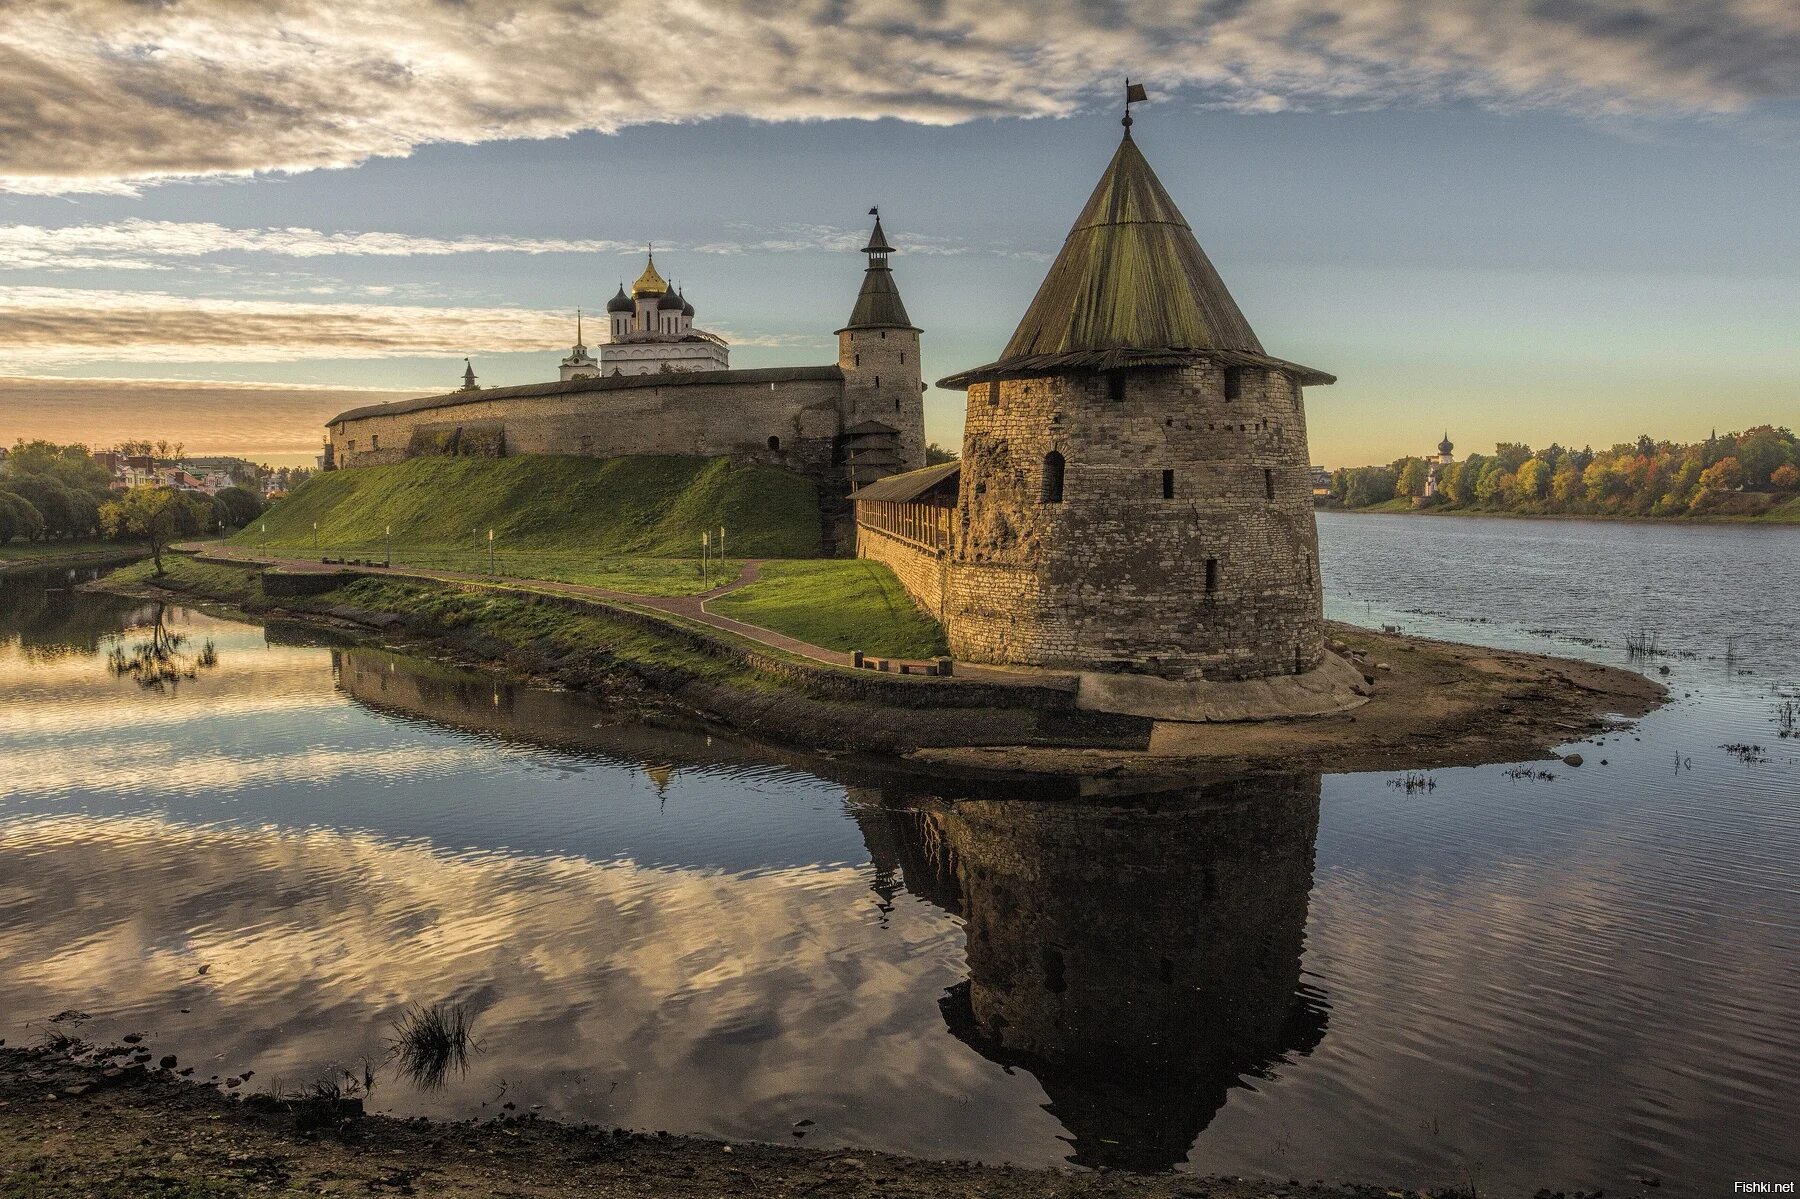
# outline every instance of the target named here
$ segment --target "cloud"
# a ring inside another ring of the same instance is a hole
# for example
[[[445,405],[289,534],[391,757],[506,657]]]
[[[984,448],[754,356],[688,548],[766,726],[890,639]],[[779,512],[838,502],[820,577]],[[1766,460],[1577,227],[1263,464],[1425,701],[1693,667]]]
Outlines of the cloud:
[[[0,225],[0,269],[85,269],[160,270],[174,263],[225,254],[250,254],[307,259],[329,257],[433,257],[472,254],[617,254],[642,252],[641,243],[602,239],[531,238],[507,236],[428,237],[389,232],[329,232],[303,227],[232,228],[215,223],[132,219],[117,222],[56,227],[25,224]],[[739,225],[737,238],[692,245],[669,243],[664,249],[703,254],[785,253],[856,250],[866,242],[867,230],[806,223],[766,231]],[[928,255],[960,255],[976,251],[949,239],[906,233],[907,252]],[[1007,256],[1042,257],[998,248],[991,252]]]
[[[1800,94],[1800,11],[1784,0],[1494,0],[1174,0],[1157,6],[1054,0],[1004,5],[984,0],[571,0],[546,5],[503,0],[266,0],[145,4],[130,0],[17,0],[0,10],[0,186],[23,192],[127,192],[149,181],[342,167],[436,143],[473,143],[735,115],[774,121],[888,117],[941,125],[987,116],[1063,116],[1110,94],[1125,72],[1243,111],[1468,102],[1499,107],[1552,106],[1589,112],[1734,111]]]
[[[430,307],[405,305],[193,298],[158,292],[120,292],[94,289],[0,286],[0,352],[9,362],[41,368],[128,356],[135,362],[286,362],[335,357],[360,359],[545,350],[560,346],[567,338],[568,314],[500,307]]]

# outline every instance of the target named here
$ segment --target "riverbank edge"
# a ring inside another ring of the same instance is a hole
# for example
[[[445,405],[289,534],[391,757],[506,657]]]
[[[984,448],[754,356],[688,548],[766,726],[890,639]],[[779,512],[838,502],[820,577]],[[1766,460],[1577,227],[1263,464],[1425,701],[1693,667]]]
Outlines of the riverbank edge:
[[[815,1149],[563,1124],[508,1112],[481,1122],[450,1122],[362,1114],[359,1101],[322,1099],[285,1103],[263,1094],[241,1099],[148,1062],[144,1053],[122,1045],[91,1051],[79,1059],[48,1047],[0,1048],[0,1195],[51,1199],[138,1194],[180,1199],[248,1194],[426,1194],[452,1199],[506,1195],[561,1199],[583,1196],[655,1196],[669,1199],[826,1194],[844,1199],[933,1199],[950,1194],[1012,1199],[1052,1195],[1067,1199],[1257,1199],[1277,1193],[1292,1199],[1345,1199],[1426,1194],[1381,1186],[1029,1168],[908,1157],[876,1151]]]
[[[93,547],[61,553],[15,558],[0,557],[0,573],[28,573],[38,570],[51,570],[82,566],[101,566],[126,564],[150,557],[149,549],[141,546],[127,544],[108,547]]]
[[[987,684],[852,671],[792,658],[662,613],[505,585],[360,578],[312,596],[267,596],[256,568],[177,559],[164,579],[115,574],[89,587],[143,597],[195,601],[250,620],[285,619],[356,629],[395,648],[417,650],[559,686],[797,748],[901,759],[921,768],[995,777],[1042,775],[1113,778],[1224,777],[1271,771],[1415,770],[1542,758],[1548,751],[1649,712],[1667,699],[1664,687],[1634,672],[1561,658],[1493,650],[1330,624],[1336,648],[1362,669],[1371,698],[1354,712],[1302,719],[1191,725],[1079,709],[1072,686]]]
[[[1315,512],[1354,516],[1437,516],[1466,518],[1560,522],[1590,521],[1681,526],[1723,525],[1780,528],[1800,528],[1800,509],[1793,515],[1770,515],[1773,511],[1793,506],[1791,502],[1784,502],[1767,512],[1755,514],[1706,514],[1687,516],[1661,516],[1609,513],[1540,513],[1476,510],[1438,506],[1416,507],[1389,507],[1384,504],[1358,508],[1335,506],[1315,506]]]

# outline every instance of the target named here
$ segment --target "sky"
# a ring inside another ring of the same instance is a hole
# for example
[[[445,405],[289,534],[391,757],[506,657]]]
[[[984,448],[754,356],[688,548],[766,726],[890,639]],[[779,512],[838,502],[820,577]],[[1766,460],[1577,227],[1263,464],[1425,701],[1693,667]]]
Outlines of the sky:
[[[1462,453],[1506,440],[1604,446],[1645,433],[1681,441],[1761,423],[1800,424],[1800,10],[1789,0],[1177,0],[1152,6],[1096,0],[563,0],[553,5],[493,0],[15,1],[0,8],[0,440],[166,438],[195,451],[298,464],[314,453],[327,417],[359,404],[453,389],[469,356],[484,386],[550,380],[573,338],[576,307],[594,311],[641,270],[645,242],[742,367],[829,362],[859,284],[868,207],[881,205],[899,287],[923,338],[927,381],[995,359],[1116,144],[1123,77],[1149,85],[1134,133],[1270,353],[1338,375],[1307,395],[1313,461],[1340,467],[1425,452],[1447,431]],[[959,444],[963,393],[932,388],[925,399],[929,437]]]

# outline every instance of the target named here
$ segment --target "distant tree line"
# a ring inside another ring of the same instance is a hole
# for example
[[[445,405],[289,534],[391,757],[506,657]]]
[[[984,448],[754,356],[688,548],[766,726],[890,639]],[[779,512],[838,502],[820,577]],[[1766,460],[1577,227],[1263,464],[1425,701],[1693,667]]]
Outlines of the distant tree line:
[[[1764,425],[1690,444],[1656,441],[1647,436],[1603,450],[1567,449],[1555,443],[1538,451],[1523,443],[1499,443],[1492,455],[1472,454],[1461,461],[1438,466],[1437,493],[1426,498],[1430,459],[1408,456],[1387,465],[1340,469],[1333,473],[1329,503],[1346,508],[1421,506],[1516,513],[1648,516],[1723,515],[1760,510],[1774,500],[1800,491],[1800,445],[1790,429]]]
[[[170,537],[191,535],[245,525],[263,512],[263,501],[256,491],[238,486],[224,488],[214,495],[150,484],[116,491],[112,472],[83,445],[19,440],[0,464],[0,545],[15,539],[33,541],[88,538],[100,535],[150,541],[158,552]]]

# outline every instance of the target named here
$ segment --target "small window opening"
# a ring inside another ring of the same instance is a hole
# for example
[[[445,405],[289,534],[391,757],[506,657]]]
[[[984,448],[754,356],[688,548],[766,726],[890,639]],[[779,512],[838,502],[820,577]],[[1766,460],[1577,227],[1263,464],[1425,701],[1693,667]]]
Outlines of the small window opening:
[[[895,412],[899,412],[901,409],[901,402],[899,398],[896,398],[894,402],[894,408]]]
[[[1053,947],[1046,947],[1041,950],[1040,958],[1044,989],[1052,993],[1061,993],[1066,989],[1065,966],[1062,954]]]
[[[1304,672],[1304,659],[1301,646],[1296,644],[1294,648],[1294,674],[1300,674]]]
[[[900,364],[904,365],[905,359],[905,353],[901,351],[899,358]]]
[[[1172,469],[1164,469],[1161,473],[1162,499],[1174,499],[1175,473]]]
[[[879,388],[880,385],[880,377],[878,374],[874,376],[874,385]]]
[[[853,354],[853,367],[860,368],[860,353]]]
[[[1065,466],[1065,459],[1058,451],[1052,450],[1045,457],[1041,499],[1042,503],[1059,503],[1063,501]]]
[[[1272,469],[1266,468],[1263,471],[1263,478],[1265,489],[1265,495],[1266,499],[1273,500],[1275,497],[1275,490],[1274,479]]]
[[[372,435],[370,448],[373,452],[379,450],[379,435]]]
[[[767,440],[767,448],[770,450],[780,450],[780,440],[778,436],[770,436]]]
[[[886,340],[886,331],[882,331],[880,334],[881,339]]]
[[[1223,393],[1226,400],[1234,400],[1240,397],[1242,388],[1242,368],[1230,367],[1224,371],[1224,388]]]
[[[1212,595],[1218,591],[1219,581],[1219,564],[1217,558],[1208,558],[1205,562],[1205,592]]]
[[[997,381],[988,385],[988,398],[991,406],[997,406],[1000,398],[1000,385]]]
[[[1126,397],[1126,390],[1124,373],[1120,371],[1108,372],[1107,379],[1109,399],[1114,402],[1122,402]]]

